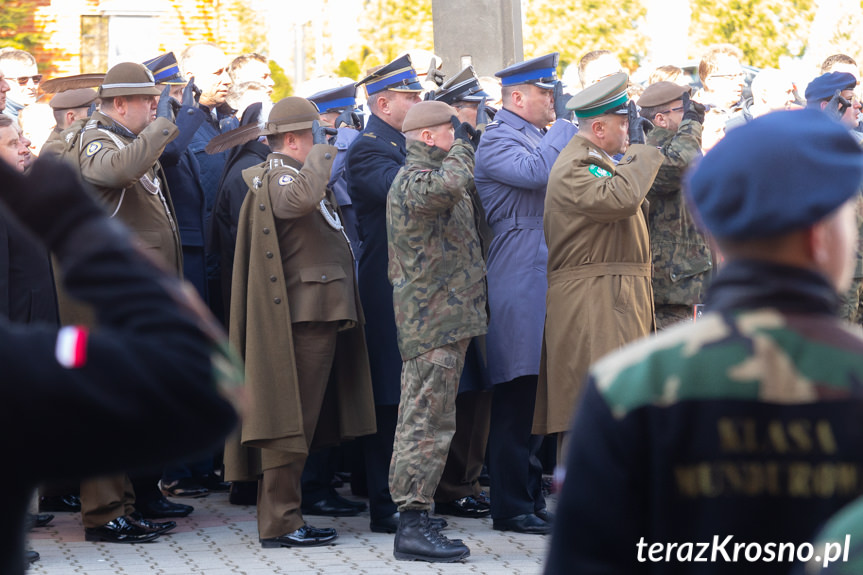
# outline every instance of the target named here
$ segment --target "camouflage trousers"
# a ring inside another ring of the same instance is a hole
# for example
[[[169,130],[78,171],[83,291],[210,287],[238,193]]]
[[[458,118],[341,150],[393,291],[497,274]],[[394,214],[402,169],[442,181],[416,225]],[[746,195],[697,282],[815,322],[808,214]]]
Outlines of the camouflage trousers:
[[[389,486],[392,499],[400,511],[409,510],[430,510],[434,499],[434,494],[443,472],[456,425],[455,401],[469,339],[465,339],[439,347],[403,362],[401,381],[401,394],[391,462],[389,472]]]
[[[691,322],[693,317],[693,310],[692,306],[682,305],[672,305],[657,305],[655,310],[656,326],[656,330],[661,330],[681,322],[686,321]]]

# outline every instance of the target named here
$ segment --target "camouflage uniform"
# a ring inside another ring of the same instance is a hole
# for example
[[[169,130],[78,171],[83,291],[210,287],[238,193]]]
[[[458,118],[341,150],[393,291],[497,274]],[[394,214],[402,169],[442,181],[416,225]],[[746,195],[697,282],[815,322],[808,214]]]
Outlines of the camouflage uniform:
[[[693,304],[702,303],[703,296],[713,265],[711,252],[707,239],[698,229],[681,192],[683,173],[700,156],[702,125],[694,120],[686,119],[680,125],[676,133],[658,126],[649,132],[646,144],[660,148],[665,158],[647,196],[649,203],[648,215],[653,268],[653,285],[657,328],[661,329],[680,321],[693,319]]]
[[[430,509],[436,487],[442,473],[455,427],[455,397],[469,339],[487,332],[485,267],[471,200],[467,191],[473,183],[474,154],[470,145],[457,139],[449,152],[417,142],[409,142],[407,160],[391,186],[387,201],[387,228],[389,251],[389,276],[394,288],[393,297],[400,352],[403,358],[402,389],[389,481],[392,498],[400,509]]]
[[[843,295],[840,310],[840,317],[858,325],[863,325],[863,310],[861,310],[860,300],[863,295],[863,195],[859,195],[857,201],[858,243],[858,249],[856,255],[856,265],[851,287]]]
[[[839,297],[823,275],[809,270],[756,261],[735,261],[725,266],[712,285],[707,298],[708,313],[694,325],[682,325],[629,346],[594,365],[583,400],[575,416],[568,457],[569,466],[557,510],[557,520],[546,573],[689,573],[674,551],[671,561],[637,562],[638,542],[707,542],[733,535],[733,543],[807,543],[826,519],[863,492],[863,436],[860,432],[860,414],[863,409],[863,333],[848,328],[836,315]],[[733,567],[722,558],[712,561],[699,564],[698,573],[788,574],[790,562],[738,561]]]

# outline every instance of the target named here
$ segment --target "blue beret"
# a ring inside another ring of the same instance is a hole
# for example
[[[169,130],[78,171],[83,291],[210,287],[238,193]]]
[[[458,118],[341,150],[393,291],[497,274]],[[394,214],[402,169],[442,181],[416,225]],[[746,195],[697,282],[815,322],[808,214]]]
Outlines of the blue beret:
[[[805,97],[808,106],[817,105],[822,101],[831,99],[837,90],[841,91],[856,88],[856,79],[852,74],[843,72],[831,72],[820,76],[811,81],[805,90]]]
[[[701,161],[688,178],[688,191],[692,203],[708,231],[718,238],[742,240],[772,237],[809,227],[829,214],[858,192],[863,176],[863,151],[845,127],[817,109],[772,112],[728,133]]]

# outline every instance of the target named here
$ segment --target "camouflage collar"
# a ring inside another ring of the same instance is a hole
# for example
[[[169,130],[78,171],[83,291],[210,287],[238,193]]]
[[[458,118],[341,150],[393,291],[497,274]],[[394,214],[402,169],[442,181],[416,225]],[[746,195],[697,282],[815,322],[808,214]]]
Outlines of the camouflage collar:
[[[423,167],[437,168],[441,166],[443,159],[447,156],[447,152],[435,146],[429,146],[420,141],[408,140],[407,145],[407,152],[406,165],[417,165]]]

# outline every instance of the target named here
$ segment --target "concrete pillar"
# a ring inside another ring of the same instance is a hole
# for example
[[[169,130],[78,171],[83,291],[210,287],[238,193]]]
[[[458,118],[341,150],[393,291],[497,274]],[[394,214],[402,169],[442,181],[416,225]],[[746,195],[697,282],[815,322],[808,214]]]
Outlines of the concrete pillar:
[[[473,65],[478,75],[489,75],[509,65],[523,60],[521,0],[472,0],[468,2],[461,0],[432,0],[435,54],[443,58],[443,72],[448,76],[455,74],[469,64]]]

